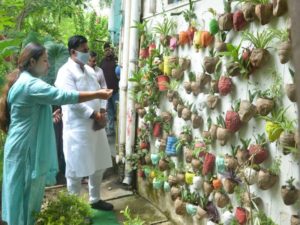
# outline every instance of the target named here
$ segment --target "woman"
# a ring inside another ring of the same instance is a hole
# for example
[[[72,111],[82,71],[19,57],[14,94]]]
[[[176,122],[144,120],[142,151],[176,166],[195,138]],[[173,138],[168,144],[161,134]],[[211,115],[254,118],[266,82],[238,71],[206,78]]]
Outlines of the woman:
[[[5,88],[0,104],[0,128],[8,134],[4,148],[4,162],[2,196],[2,219],[10,225],[30,225],[34,224],[34,219],[33,214],[39,211],[41,206],[44,193],[45,184],[54,181],[57,170],[57,162],[55,140],[52,118],[51,105],[73,104],[98,98],[107,99],[111,96],[112,90],[102,90],[91,92],[64,91],[50,86],[37,77],[47,74],[49,67],[48,60],[45,48],[39,44],[29,43],[21,53],[18,64],[18,70],[8,76],[8,83]]]

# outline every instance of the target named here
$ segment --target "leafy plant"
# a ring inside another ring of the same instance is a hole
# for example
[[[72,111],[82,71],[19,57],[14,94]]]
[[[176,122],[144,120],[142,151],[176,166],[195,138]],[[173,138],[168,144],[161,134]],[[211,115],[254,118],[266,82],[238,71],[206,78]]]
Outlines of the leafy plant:
[[[279,175],[280,171],[281,171],[280,168],[281,163],[281,159],[280,157],[276,157],[272,163],[269,169],[268,170],[271,174],[275,175]]]
[[[243,34],[243,39],[246,40],[250,41],[255,47],[256,48],[260,49],[264,49],[268,48],[270,44],[274,37],[272,30],[268,30],[266,29],[259,33],[257,30],[256,35],[249,31],[244,31]]]
[[[58,194],[57,198],[49,201],[45,203],[45,208],[43,208],[41,212],[36,215],[36,221],[35,225],[49,225],[53,224],[70,225],[68,224],[77,225],[88,225],[89,221],[85,218],[91,217],[91,209],[89,205],[82,199],[74,195],[71,195],[64,191],[63,191]]]
[[[217,118],[217,123],[220,127],[225,128],[226,127],[224,119],[220,114]]]
[[[236,1],[240,3],[246,3],[261,4],[265,4],[269,3],[269,0],[233,0]]]
[[[282,80],[281,78],[276,71],[273,71],[272,74],[272,80],[274,81],[270,88],[269,88],[264,91],[263,91],[256,89],[257,95],[258,97],[270,99],[274,99],[280,97],[282,94]]]
[[[165,36],[171,35],[174,30],[176,27],[176,22],[171,19],[170,19],[166,17],[164,17],[164,20],[160,23],[159,23],[153,28],[154,32],[155,32],[161,35],[167,37]]]
[[[259,210],[255,212],[254,219],[254,225],[277,225],[273,220],[266,215],[263,211]]]
[[[274,37],[278,38],[281,42],[288,41],[289,39],[289,32],[285,29],[271,29],[272,33],[273,33]]]
[[[134,217],[131,212],[129,208],[128,207],[127,205],[124,211],[123,209],[120,213],[124,215],[125,219],[126,219],[123,224],[126,225],[141,225],[145,224],[145,220],[144,222],[139,216],[136,216]]]

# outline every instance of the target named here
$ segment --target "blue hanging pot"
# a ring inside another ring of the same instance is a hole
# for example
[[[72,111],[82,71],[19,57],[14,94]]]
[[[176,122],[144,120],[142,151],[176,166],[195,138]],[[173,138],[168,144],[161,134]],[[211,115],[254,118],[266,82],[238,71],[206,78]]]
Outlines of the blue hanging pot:
[[[223,157],[221,157],[217,156],[216,159],[216,164],[217,172],[222,174],[223,173],[224,173],[226,168],[225,165],[225,161]]]
[[[152,184],[153,184],[153,188],[155,189],[159,189],[162,188],[163,184],[163,181],[159,180],[156,178],[154,178]]]
[[[196,215],[197,211],[197,206],[192,204],[187,203],[186,206],[186,212],[190,215],[192,216]]]
[[[169,156],[173,156],[177,155],[176,149],[176,145],[177,139],[175,136],[168,136],[167,140],[166,149],[166,154]]]
[[[170,189],[170,184],[166,181],[165,180],[163,187],[165,192],[169,192],[171,188]]]
[[[151,161],[153,165],[157,165],[160,159],[160,156],[158,154],[154,153],[152,153],[150,157],[151,157]]]

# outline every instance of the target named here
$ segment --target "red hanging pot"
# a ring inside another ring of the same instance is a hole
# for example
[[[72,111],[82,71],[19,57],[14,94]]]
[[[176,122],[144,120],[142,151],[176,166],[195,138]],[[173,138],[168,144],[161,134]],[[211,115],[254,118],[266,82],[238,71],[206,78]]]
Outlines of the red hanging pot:
[[[203,165],[202,172],[203,175],[207,175],[209,172],[213,171],[215,163],[215,156],[213,154],[209,153],[208,152],[205,156]]]
[[[153,127],[153,136],[156,137],[160,137],[161,133],[161,124],[157,122],[156,122]]]
[[[246,224],[247,220],[247,213],[246,209],[245,209],[241,207],[237,207],[236,209],[235,216],[239,224]]]
[[[156,78],[157,80],[158,87],[159,91],[164,91],[168,90],[169,78],[169,77],[165,75],[161,75]]]
[[[141,48],[139,54],[140,58],[141,58],[145,59],[149,57],[149,48],[148,47],[146,48]]]

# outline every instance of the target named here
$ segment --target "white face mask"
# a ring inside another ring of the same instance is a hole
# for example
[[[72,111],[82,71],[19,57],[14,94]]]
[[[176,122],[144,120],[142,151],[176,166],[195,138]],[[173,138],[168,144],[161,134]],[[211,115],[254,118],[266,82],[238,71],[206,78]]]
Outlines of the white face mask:
[[[76,59],[83,64],[87,64],[89,57],[89,53],[85,53],[81,52],[75,50],[76,54],[77,54]]]

